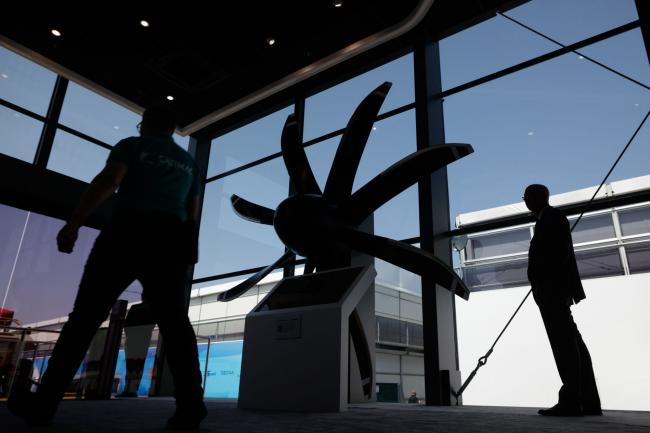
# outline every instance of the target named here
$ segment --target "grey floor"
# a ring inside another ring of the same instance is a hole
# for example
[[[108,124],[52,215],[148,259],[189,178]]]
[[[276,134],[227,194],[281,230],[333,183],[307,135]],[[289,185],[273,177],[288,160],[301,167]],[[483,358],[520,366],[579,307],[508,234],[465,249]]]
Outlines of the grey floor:
[[[615,433],[622,432],[650,432],[650,412],[608,411],[601,417],[567,418],[551,418],[538,416],[533,408],[478,407],[474,406],[454,407],[430,407],[410,405],[382,404],[353,405],[346,413],[312,414],[236,410],[235,404],[208,400],[209,415],[201,427],[201,432],[262,433],[318,432],[329,433],[347,432],[416,433],[422,432],[451,433],[475,432],[486,433],[533,432],[578,432],[582,433],[599,432]],[[30,428],[9,414],[4,403],[0,403],[0,432],[7,433],[30,431],[103,433],[108,432],[161,432],[166,419],[173,410],[173,402],[169,399],[138,399],[134,400],[93,401],[75,401],[62,403],[55,425],[50,427]]]

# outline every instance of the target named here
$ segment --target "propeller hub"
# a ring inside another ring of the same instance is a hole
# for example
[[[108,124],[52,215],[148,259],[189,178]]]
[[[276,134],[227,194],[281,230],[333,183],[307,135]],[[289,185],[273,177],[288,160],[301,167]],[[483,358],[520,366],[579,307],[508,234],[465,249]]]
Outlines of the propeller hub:
[[[307,257],[319,256],[334,248],[334,243],[331,236],[332,228],[338,223],[333,210],[321,195],[307,194],[293,196],[286,199],[277,207],[273,223],[276,232],[285,245],[297,254]]]

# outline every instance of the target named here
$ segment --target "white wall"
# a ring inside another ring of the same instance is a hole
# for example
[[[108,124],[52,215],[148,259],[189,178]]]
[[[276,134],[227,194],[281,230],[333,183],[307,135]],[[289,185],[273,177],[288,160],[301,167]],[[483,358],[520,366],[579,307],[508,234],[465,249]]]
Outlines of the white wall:
[[[575,321],[591,354],[603,409],[650,410],[650,273],[637,275],[585,280],[583,284],[588,298],[572,308]],[[497,345],[487,364],[479,372],[464,393],[463,400],[465,405],[548,406],[554,404],[561,384],[540,315],[531,295]],[[473,292],[468,302],[456,301],[460,364],[464,381],[476,365],[477,359],[487,351],[530,287]]]

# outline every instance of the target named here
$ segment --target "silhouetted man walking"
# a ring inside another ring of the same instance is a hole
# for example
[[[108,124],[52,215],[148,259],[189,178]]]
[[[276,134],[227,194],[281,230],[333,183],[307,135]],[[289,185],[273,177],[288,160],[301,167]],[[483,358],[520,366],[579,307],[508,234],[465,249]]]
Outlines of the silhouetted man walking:
[[[531,284],[535,301],[539,307],[562,383],[557,404],[551,408],[539,410],[539,414],[550,416],[567,416],[602,415],[599,397],[589,352],[578,330],[571,313],[570,306],[586,298],[581,282],[574,253],[569,222],[561,212],[549,205],[549,191],[544,185],[532,184],[525,189],[524,199],[526,206],[538,217],[529,250],[528,277]]]
[[[163,107],[145,110],[139,129],[141,137],[131,137],[119,142],[111,151],[105,168],[94,178],[71,217],[58,234],[58,249],[69,254],[73,249],[80,227],[89,215],[118,189],[116,209],[111,221],[97,238],[87,261],[73,309],[63,329],[36,394],[28,394],[9,403],[10,410],[32,424],[49,424],[66,389],[74,376],[97,329],[105,319],[119,295],[137,278],[143,286],[143,299],[149,307],[167,346],[166,356],[174,379],[175,413],[168,421],[169,428],[196,428],[206,415],[195,335],[185,310],[184,285],[188,264],[196,261],[195,229],[199,202],[199,177],[197,167],[191,156],[174,142],[172,137],[175,127],[173,115]]]

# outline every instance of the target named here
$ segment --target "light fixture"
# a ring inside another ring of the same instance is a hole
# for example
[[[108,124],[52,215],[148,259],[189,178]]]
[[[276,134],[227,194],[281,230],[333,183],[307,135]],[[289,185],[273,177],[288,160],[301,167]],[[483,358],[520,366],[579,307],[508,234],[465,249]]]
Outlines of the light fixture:
[[[333,3],[334,7],[339,8],[343,5],[343,0],[333,0]]]
[[[115,130],[119,130],[119,126],[113,126],[114,131]]]
[[[266,40],[266,41],[269,46],[273,46],[275,44],[276,40],[274,38],[270,37],[269,36]]]
[[[530,131],[529,133],[528,131],[528,136],[530,136],[534,135],[534,132]]]
[[[51,31],[52,35],[57,36],[55,37],[60,37],[62,34],[59,30],[55,29],[52,29]]]
[[[174,97],[172,95],[168,95],[166,98],[167,100],[172,101],[174,100]]]
[[[584,59],[584,56],[580,55],[577,57],[581,60]]]
[[[0,75],[3,79],[8,79],[9,77],[7,74],[3,73],[1,74]]]
[[[147,28],[145,27],[149,27],[149,22],[145,20],[141,20],[140,23],[141,26]]]
[[[376,131],[377,129],[376,125],[375,127],[374,125],[372,128],[373,131]]]

